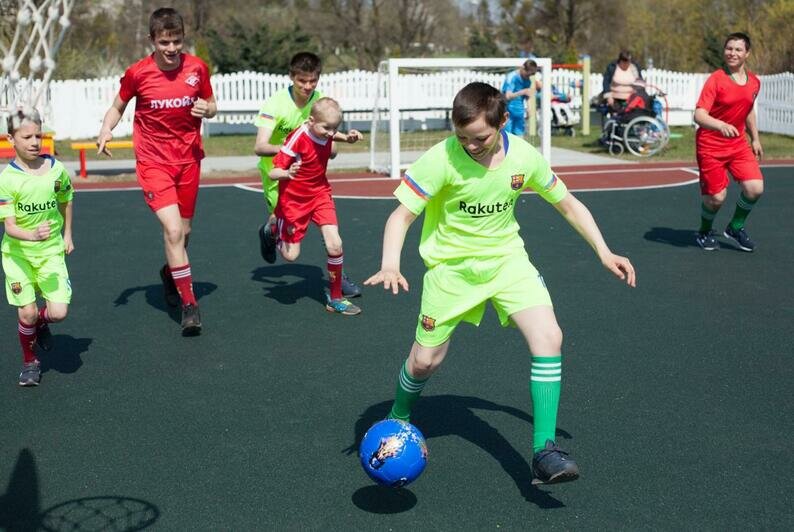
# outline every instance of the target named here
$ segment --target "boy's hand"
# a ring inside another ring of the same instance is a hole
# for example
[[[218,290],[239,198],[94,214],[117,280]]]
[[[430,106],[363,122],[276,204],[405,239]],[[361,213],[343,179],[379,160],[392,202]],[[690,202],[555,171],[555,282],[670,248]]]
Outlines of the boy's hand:
[[[207,101],[201,98],[197,98],[194,103],[191,109],[191,115],[195,117],[202,118],[206,115],[209,109],[209,105]]]
[[[391,290],[394,295],[399,294],[399,288],[402,287],[406,292],[409,291],[409,286],[407,281],[398,270],[381,270],[366,280],[362,283],[367,286],[374,286],[382,283],[385,290]]]
[[[301,167],[301,163],[300,161],[296,161],[289,167],[288,172],[288,179],[290,179],[294,178],[297,174]]]
[[[347,134],[346,142],[352,144],[361,140],[363,140],[363,134],[357,130],[353,129],[351,129]]]
[[[51,233],[50,226],[51,221],[44,221],[33,231],[35,239],[39,241],[43,241],[48,239]]]
[[[109,131],[100,131],[98,138],[96,143],[98,148],[97,155],[104,154],[112,158],[111,151],[107,148],[106,143],[113,139],[113,134]]]
[[[625,280],[628,285],[632,287],[636,287],[636,276],[634,268],[628,258],[616,255],[611,253],[602,259],[602,264],[616,276],[622,280]]]
[[[74,246],[71,235],[64,235],[64,246],[65,244],[64,250],[66,255],[68,255],[74,250]]]

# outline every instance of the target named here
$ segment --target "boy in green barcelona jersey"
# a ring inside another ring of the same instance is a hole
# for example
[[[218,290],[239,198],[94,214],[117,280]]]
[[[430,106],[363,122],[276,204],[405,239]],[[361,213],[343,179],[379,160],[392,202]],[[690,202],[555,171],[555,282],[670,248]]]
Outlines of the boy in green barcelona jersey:
[[[529,261],[514,213],[515,204],[521,192],[529,187],[553,206],[593,248],[604,266],[630,286],[635,286],[635,271],[628,259],[611,253],[588,209],[568,192],[566,186],[552,171],[540,154],[524,140],[502,130],[508,118],[504,96],[495,88],[484,83],[472,83],[463,88],[454,98],[452,114],[455,135],[434,146],[410,167],[395,192],[400,204],[386,222],[381,270],[365,281],[365,285],[381,284],[395,294],[410,287],[400,272],[400,254],[409,225],[424,211],[425,217],[418,249],[428,269],[424,277],[422,300],[415,341],[400,371],[396,395],[389,417],[408,421],[411,409],[427,381],[445,358],[453,331],[462,320],[478,325],[490,299],[504,327],[510,323],[518,328],[527,342],[532,357],[530,383],[534,420],[532,470],[535,483],[553,483],[575,480],[579,473],[577,463],[555,443],[556,421],[561,385],[561,333],[542,277]]]
[[[52,157],[40,155],[41,143],[41,119],[35,109],[29,108],[10,114],[7,125],[8,137],[15,151],[15,157],[0,174],[0,219],[4,224],[5,233],[0,246],[8,303],[18,308],[18,334],[23,353],[23,367],[17,383],[21,386],[38,386],[41,374],[40,363],[34,352],[35,344],[45,350],[50,350],[52,338],[47,324],[62,321],[66,316],[72,292],[64,257],[75,249],[72,240],[72,200],[73,192],[69,175],[63,165]],[[36,302],[37,293],[41,295],[47,303],[39,309]]]
[[[258,166],[262,179],[264,196],[269,215],[268,222],[259,227],[260,249],[264,260],[272,265],[276,259],[276,245],[275,210],[278,200],[278,181],[270,178],[269,174],[273,167],[273,158],[279,151],[289,133],[301,126],[309,117],[312,105],[323,96],[316,89],[322,69],[322,62],[318,56],[310,52],[299,52],[290,59],[289,76],[292,83],[289,87],[276,92],[264,102],[254,122],[257,130],[254,152],[261,157]],[[361,289],[343,273],[342,278],[342,290],[345,298],[361,296]],[[334,137],[335,141],[355,143],[360,137],[338,132]]]

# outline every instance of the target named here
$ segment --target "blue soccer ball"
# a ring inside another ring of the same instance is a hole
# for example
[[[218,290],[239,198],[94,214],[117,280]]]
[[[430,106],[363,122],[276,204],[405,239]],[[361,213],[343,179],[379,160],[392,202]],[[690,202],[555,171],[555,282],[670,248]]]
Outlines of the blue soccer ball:
[[[386,419],[375,424],[367,431],[362,440],[359,451],[359,455],[362,466],[369,477],[380,484],[392,487],[402,487],[416,480],[424,470],[427,462],[427,447],[424,436],[416,427],[407,422],[394,419]]]

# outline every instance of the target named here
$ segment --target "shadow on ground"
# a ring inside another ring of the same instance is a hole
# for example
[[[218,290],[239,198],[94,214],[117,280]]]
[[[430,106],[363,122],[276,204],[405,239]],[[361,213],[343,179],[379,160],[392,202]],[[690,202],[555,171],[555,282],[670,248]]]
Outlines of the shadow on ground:
[[[532,476],[530,466],[523,455],[531,452],[529,441],[521,452],[517,450],[493,427],[476,415],[475,410],[486,410],[504,412],[530,425],[534,422],[532,416],[521,410],[474,397],[466,396],[442,395],[422,397],[421,406],[415,409],[412,421],[422,432],[427,440],[440,436],[455,435],[472,443],[493,456],[513,481],[525,500],[545,509],[564,507],[563,503],[531,483]],[[382,498],[383,491],[376,487],[360,488],[353,494],[352,501],[358,508],[373,513],[393,513],[410,509],[416,502],[409,490],[399,490],[389,497]],[[359,443],[370,426],[386,417],[391,406],[391,400],[371,406],[363,412],[355,424],[352,444],[342,452],[349,454],[357,453]],[[570,434],[557,428],[557,438],[572,439]]]
[[[260,267],[252,271],[252,280],[263,284],[263,289],[266,297],[273,299],[279,303],[289,305],[294,304],[299,300],[307,297],[324,304],[326,304],[324,274],[324,270],[317,266],[294,263]],[[284,280],[284,278],[297,277],[297,281]]]
[[[42,511],[40,507],[41,501],[39,477],[34,456],[29,449],[22,449],[18,456],[5,493],[0,496],[0,528],[12,532],[57,531],[70,531],[85,532],[99,530],[111,530],[125,532],[143,530],[153,525],[160,517],[160,510],[150,502],[139,499],[113,495],[81,498],[65,501]]]

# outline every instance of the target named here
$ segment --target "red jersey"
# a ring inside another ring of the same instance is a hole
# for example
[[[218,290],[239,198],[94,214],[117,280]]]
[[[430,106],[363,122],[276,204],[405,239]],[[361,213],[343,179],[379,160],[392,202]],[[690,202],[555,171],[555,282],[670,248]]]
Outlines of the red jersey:
[[[289,169],[292,163],[297,161],[301,162],[300,170],[293,178],[279,181],[279,196],[285,195],[291,199],[309,199],[323,192],[330,194],[331,188],[326,175],[327,164],[330,157],[333,143],[332,139],[315,137],[305,123],[288,135],[284,144],[273,160],[274,167]]]
[[[136,159],[140,162],[154,162],[168,164],[184,164],[202,160],[204,155],[200,131],[201,119],[189,114],[196,98],[208,99],[213,94],[210,82],[209,69],[201,59],[191,55],[182,53],[179,67],[170,71],[163,71],[157,65],[152,54],[129,67],[122,78],[119,97],[126,102],[135,97],[136,103],[133,132]]]
[[[719,131],[700,127],[696,134],[696,142],[698,150],[702,148],[723,151],[732,151],[739,147],[746,146],[745,127],[746,120],[753,108],[755,101],[760,89],[760,80],[751,72],[747,70],[747,82],[743,85],[739,85],[723,70],[717,70],[707,80],[702,90],[696,106],[707,111],[710,116],[734,126],[739,132],[739,136],[730,138],[723,136]]]

